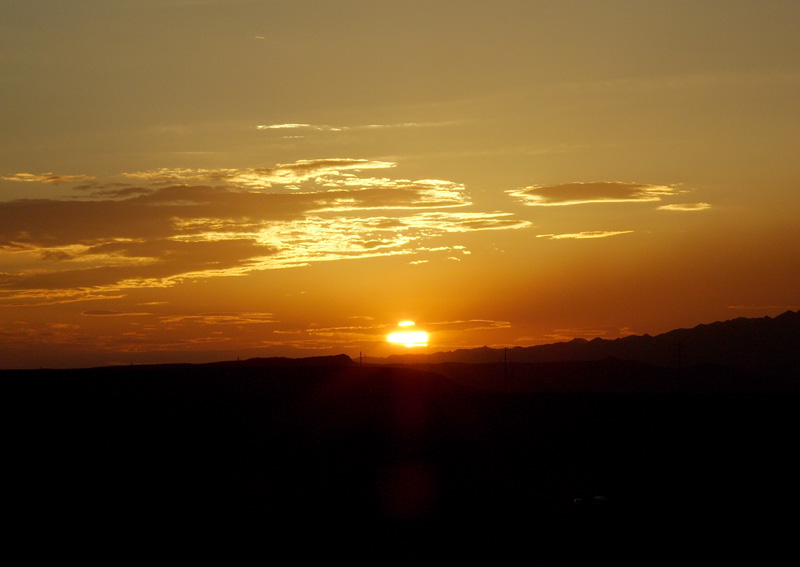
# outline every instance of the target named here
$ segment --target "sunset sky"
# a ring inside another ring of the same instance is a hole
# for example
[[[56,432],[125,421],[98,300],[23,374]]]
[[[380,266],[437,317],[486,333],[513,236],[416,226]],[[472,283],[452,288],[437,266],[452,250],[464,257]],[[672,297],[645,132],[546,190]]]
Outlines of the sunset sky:
[[[565,340],[662,332],[735,317],[773,316],[800,305],[800,1],[491,1],[6,0],[0,4],[0,368],[209,361],[259,356],[382,355],[483,346],[524,346]],[[428,347],[407,347],[385,341],[402,320],[429,334]]]

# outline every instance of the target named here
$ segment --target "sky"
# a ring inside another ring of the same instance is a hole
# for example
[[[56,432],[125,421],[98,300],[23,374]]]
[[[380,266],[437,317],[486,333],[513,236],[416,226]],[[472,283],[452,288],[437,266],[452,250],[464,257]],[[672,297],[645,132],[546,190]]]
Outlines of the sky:
[[[479,1],[9,0],[0,3],[0,368],[73,367],[171,362],[201,362],[267,356],[369,355],[537,345],[559,341],[657,333],[731,318],[773,316],[800,304],[800,2],[790,1]],[[385,340],[406,320],[429,335],[427,346],[408,347]]]

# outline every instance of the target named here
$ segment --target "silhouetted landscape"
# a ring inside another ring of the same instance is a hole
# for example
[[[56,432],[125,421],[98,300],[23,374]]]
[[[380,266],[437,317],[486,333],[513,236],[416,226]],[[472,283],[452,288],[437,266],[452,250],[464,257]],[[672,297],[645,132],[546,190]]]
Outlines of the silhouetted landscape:
[[[33,563],[319,564],[337,563],[634,564],[687,563],[772,565],[793,556],[800,488],[794,448],[800,432],[800,2],[796,0],[679,2],[630,0],[535,1],[83,0],[70,2],[0,1],[0,388],[2,393],[5,539],[10,559]]]
[[[711,365],[725,366],[735,370],[780,374],[791,368],[800,367],[800,312],[787,311],[777,317],[743,318],[700,325],[690,329],[679,329],[655,336],[634,335],[612,340],[597,338],[590,341],[582,339],[530,347],[515,347],[506,350],[487,348],[469,349],[425,355],[395,355],[381,362],[420,363],[441,363],[448,362],[487,363],[503,361],[506,354],[509,361],[532,363],[572,361],[597,361],[612,357],[671,368]]]
[[[126,537],[157,525],[171,529],[191,525],[213,530],[234,526],[259,533],[259,541],[276,549],[300,533],[307,543],[332,538],[339,546],[381,557],[471,558],[523,551],[533,557],[624,557],[640,553],[678,557],[693,548],[710,558],[752,552],[761,558],[786,545],[792,522],[782,518],[799,504],[795,445],[800,428],[799,313],[788,312],[776,318],[740,319],[647,337],[571,342],[508,351],[488,349],[356,363],[346,355],[303,359],[271,358],[192,365],[121,366],[72,370],[8,370],[1,372],[6,423],[8,516],[18,525],[71,538],[90,532],[95,537]],[[684,354],[679,364],[674,349],[679,343]],[[325,555],[329,547],[308,551]]]

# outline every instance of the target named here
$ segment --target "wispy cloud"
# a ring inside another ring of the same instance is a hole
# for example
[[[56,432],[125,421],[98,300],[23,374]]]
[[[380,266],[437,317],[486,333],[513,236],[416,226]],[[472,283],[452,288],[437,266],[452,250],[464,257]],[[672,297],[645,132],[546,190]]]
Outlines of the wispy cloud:
[[[257,348],[263,346],[263,333],[272,331],[277,321],[271,313],[255,312],[203,313],[194,315],[178,314],[167,316],[156,316],[150,313],[103,310],[84,310],[85,323],[80,325],[68,323],[32,323],[0,320],[0,342],[7,347],[11,345],[29,349],[31,345],[62,345],[73,350],[90,348],[94,352],[109,350],[120,352],[145,352],[205,348],[210,344],[232,342],[235,336],[239,348]],[[114,324],[117,331],[113,333],[96,333],[97,325],[108,325],[102,319],[115,319]],[[245,326],[257,329],[257,333],[240,333]]]
[[[543,234],[537,235],[537,238],[546,238],[554,240],[567,239],[592,239],[603,238],[625,234],[629,234],[635,231],[630,230],[624,231],[586,231],[575,233],[551,234]]]
[[[232,313],[203,313],[195,315],[186,315],[166,316],[161,318],[162,322],[171,324],[189,322],[198,323],[206,325],[243,325],[273,323],[279,322],[272,313],[258,312],[236,312]]]
[[[172,286],[182,281],[225,276],[241,276],[254,271],[296,267],[316,262],[398,255],[416,255],[437,251],[467,253],[460,244],[434,244],[442,235],[491,230],[511,230],[532,226],[508,213],[462,210],[472,204],[463,184],[435,179],[411,180],[359,176],[365,170],[394,167],[394,162],[342,158],[309,160],[250,170],[159,170],[125,175],[142,182],[140,186],[97,183],[80,188],[83,198],[0,201],[0,304],[45,303],[114,296],[136,288]],[[275,188],[253,190],[251,176],[269,180]],[[282,188],[297,181],[304,183],[302,190]]]
[[[88,316],[93,316],[106,317],[110,316],[115,317],[128,317],[151,316],[151,313],[143,312],[123,312],[111,310],[88,310],[81,313],[81,315]]]
[[[35,174],[31,173],[19,173],[9,176],[0,177],[2,180],[15,182],[44,183],[57,185],[63,183],[70,183],[92,181],[95,177],[80,174],[74,175],[70,175],[54,174],[50,172],[46,173]]]
[[[417,214],[404,220],[408,225],[420,228],[432,229],[438,226],[445,232],[465,232],[489,230],[510,230],[528,228],[532,226],[532,222],[513,218],[511,213],[498,212],[488,213],[453,212],[430,212]]]
[[[390,129],[423,128],[440,127],[453,125],[459,123],[454,121],[439,121],[437,122],[409,122],[382,124],[367,124],[347,126],[318,125],[307,123],[290,123],[262,124],[256,125],[256,129],[261,130],[275,130],[279,131],[288,130],[299,130],[329,132],[337,132],[367,130]]]
[[[702,202],[697,203],[692,203],[672,204],[664,205],[657,207],[657,210],[676,211],[680,211],[689,212],[706,210],[712,207],[709,203]]]
[[[295,130],[299,129],[303,130],[307,129],[311,130],[330,131],[339,131],[343,129],[340,127],[335,127],[324,125],[313,125],[306,123],[279,123],[281,124],[259,125],[255,126],[259,130]]]
[[[464,332],[495,329],[502,329],[511,328],[512,324],[508,321],[502,320],[478,319],[470,319],[466,320],[439,321],[426,324],[424,328],[434,331],[455,331]]]
[[[520,189],[506,191],[508,194],[521,200],[523,204],[530,206],[562,206],[595,203],[617,203],[659,201],[662,197],[677,194],[677,189],[668,186],[638,183],[614,182],[575,182],[566,184],[539,186],[532,186]]]
[[[209,169],[165,168],[149,171],[123,173],[125,177],[157,184],[184,183],[190,182],[223,183],[246,187],[270,187],[275,184],[288,185],[327,176],[339,176],[346,172],[355,172],[373,169],[385,169],[395,167],[396,163],[392,162],[362,159],[338,158],[327,158],[311,160],[300,160],[294,163],[280,164],[270,168],[232,169]]]

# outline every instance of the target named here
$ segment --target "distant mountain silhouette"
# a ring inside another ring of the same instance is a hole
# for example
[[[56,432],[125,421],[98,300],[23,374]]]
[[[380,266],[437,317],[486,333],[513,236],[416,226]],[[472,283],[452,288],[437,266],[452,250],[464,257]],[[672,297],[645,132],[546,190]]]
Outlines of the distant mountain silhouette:
[[[741,319],[653,337],[631,337],[614,341],[580,341],[509,351],[509,364],[502,364],[503,350],[484,348],[430,356],[484,357],[483,363],[358,364],[345,355],[301,359],[259,358],[202,364],[137,365],[83,369],[0,371],[0,402],[7,431],[4,511],[13,521],[9,539],[28,537],[33,544],[56,541],[59,551],[72,542],[120,540],[119,550],[135,549],[156,530],[172,539],[181,528],[192,535],[175,544],[201,552],[227,528],[236,533],[235,546],[248,539],[275,557],[285,542],[290,552],[327,560],[338,552],[379,559],[516,560],[521,556],[581,564],[604,555],[638,562],[654,553],[682,559],[692,553],[722,559],[742,557],[740,541],[749,542],[762,564],[782,541],[789,553],[794,541],[785,513],[800,506],[793,449],[800,429],[800,398],[797,371],[772,376],[689,359],[705,351],[727,361],[796,363],[798,314],[788,313],[774,319]],[[622,357],[666,352],[666,363],[679,342],[687,361],[681,369]],[[583,357],[600,360],[512,361],[521,356]]]
[[[690,329],[678,329],[655,336],[646,335],[625,337],[612,340],[597,338],[590,341],[583,339],[544,345],[509,348],[507,355],[509,362],[537,363],[567,361],[594,361],[615,358],[674,368],[704,365],[722,365],[733,369],[766,373],[783,373],[800,369],[800,312],[788,311],[776,317],[742,318],[708,324],[702,324]],[[495,363],[504,361],[504,350],[482,347],[423,355],[394,355],[380,360],[392,363]]]

